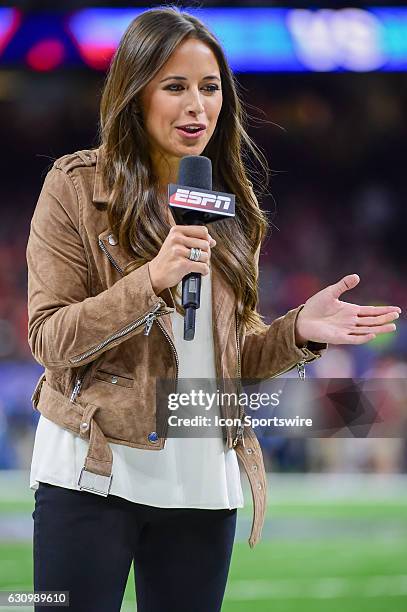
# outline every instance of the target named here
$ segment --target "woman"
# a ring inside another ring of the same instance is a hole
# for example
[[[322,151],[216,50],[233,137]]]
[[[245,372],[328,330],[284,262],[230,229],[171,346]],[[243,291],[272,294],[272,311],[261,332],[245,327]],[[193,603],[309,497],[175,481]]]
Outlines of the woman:
[[[69,591],[71,611],[119,612],[131,563],[135,569],[138,612],[213,612],[221,609],[234,539],[237,508],[244,505],[237,456],[248,474],[254,501],[254,517],[249,542],[253,547],[260,537],[266,502],[266,482],[260,447],[251,428],[225,427],[224,437],[183,439],[166,437],[155,403],[155,380],[269,378],[318,358],[328,342],[360,344],[393,329],[396,307],[362,307],[338,301],[339,295],[359,282],[354,274],[323,290],[268,326],[256,310],[259,249],[268,224],[256,201],[242,158],[244,147],[266,167],[243,128],[241,110],[232,75],[218,42],[200,21],[189,15],[172,8],[148,10],[130,24],[113,59],[102,97],[100,148],[64,156],[55,162],[47,176],[34,213],[27,249],[29,292],[29,343],[34,356],[46,369],[33,394],[33,406],[41,412],[34,447],[30,486],[35,489],[34,534],[34,590]],[[204,154],[212,160],[214,187],[237,195],[237,218],[210,226],[175,226],[166,199],[168,182],[176,182],[181,157]],[[197,312],[197,330],[194,342],[183,342],[183,312],[178,300],[182,279],[189,271],[202,273],[201,307]],[[191,258],[192,248],[201,250],[198,262]]]

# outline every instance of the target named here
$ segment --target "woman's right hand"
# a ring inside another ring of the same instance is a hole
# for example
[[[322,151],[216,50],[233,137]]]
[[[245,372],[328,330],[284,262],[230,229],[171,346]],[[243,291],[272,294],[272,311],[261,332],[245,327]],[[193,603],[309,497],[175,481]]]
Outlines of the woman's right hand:
[[[189,273],[194,272],[206,275],[209,273],[209,265],[211,253],[211,247],[215,246],[216,242],[209,234],[208,227],[200,225],[174,225],[171,228],[156,257],[151,260],[148,265],[152,286],[154,291],[157,295],[166,288],[172,287],[178,284],[183,277]],[[192,261],[188,258],[189,256],[191,247],[200,248],[202,252],[199,262]]]

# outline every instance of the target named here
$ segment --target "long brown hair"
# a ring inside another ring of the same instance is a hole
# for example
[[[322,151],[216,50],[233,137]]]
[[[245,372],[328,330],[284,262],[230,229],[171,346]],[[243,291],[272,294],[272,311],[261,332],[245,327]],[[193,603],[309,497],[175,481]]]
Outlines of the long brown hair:
[[[147,135],[144,128],[139,99],[141,91],[163,66],[180,43],[188,38],[195,38],[208,45],[217,59],[221,76],[223,103],[214,133],[202,154],[211,159],[213,170],[213,189],[233,193],[236,197],[236,218],[216,222],[209,228],[218,245],[212,250],[211,260],[235,292],[239,313],[248,333],[258,333],[266,329],[261,315],[257,312],[258,296],[258,278],[254,254],[265,237],[268,227],[267,216],[260,208],[252,187],[247,166],[254,163],[250,176],[254,181],[260,177],[263,187],[268,183],[268,169],[265,157],[250,138],[245,129],[246,115],[239,97],[235,80],[219,42],[199,19],[172,6],[145,11],[132,21],[123,36],[108,71],[101,101],[99,139],[104,149],[106,162],[102,170],[105,182],[111,189],[107,211],[110,228],[115,232],[120,244],[136,259],[125,270],[126,275],[156,256],[171,227],[163,216],[158,197],[158,181],[152,166]],[[175,299],[176,286],[170,289]],[[177,304],[177,310],[183,312],[182,307]]]

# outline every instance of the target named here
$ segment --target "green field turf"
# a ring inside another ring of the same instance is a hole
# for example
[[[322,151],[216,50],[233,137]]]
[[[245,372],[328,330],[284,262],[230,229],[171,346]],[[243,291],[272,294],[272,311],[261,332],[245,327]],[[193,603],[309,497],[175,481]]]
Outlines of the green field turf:
[[[406,542],[392,541],[386,543],[374,541],[337,539],[333,541],[289,542],[284,541],[262,542],[253,550],[249,549],[246,543],[239,542],[235,544],[227,589],[223,608],[223,612],[267,612],[272,609],[281,612],[297,612],[300,604],[301,612],[341,612],[346,608],[346,612],[404,612],[407,608],[407,573],[406,569],[407,549]],[[32,569],[31,546],[27,544],[0,544],[0,588],[30,590]],[[121,612],[135,611],[135,602],[133,576],[131,571]]]
[[[246,506],[238,514],[240,527],[234,549],[223,608],[224,612],[407,612],[407,505],[406,488],[396,486],[396,494],[386,496],[379,491],[376,499],[367,501],[369,490],[364,489],[347,499],[343,496],[335,501],[328,494],[325,499],[316,499],[316,495],[305,495],[293,486],[282,493],[279,482],[274,490],[274,495],[270,495],[263,540],[252,551],[247,544],[251,516],[250,495],[245,493]],[[5,542],[0,540],[0,589],[32,590],[32,542]],[[0,520],[10,514],[28,517],[33,508],[32,493],[26,491],[20,496],[0,495]],[[135,612],[134,578],[131,570],[121,612]],[[7,611],[13,608],[0,608],[0,612]],[[29,608],[18,608],[28,612]]]
[[[267,518],[291,516],[296,517],[333,518],[361,518],[394,519],[407,520],[407,500],[402,502],[384,501],[379,502],[377,501],[373,504],[364,503],[353,501],[344,502],[298,503],[278,503],[274,500],[270,500],[268,505]],[[26,514],[34,511],[34,501],[0,500],[0,521],[2,515],[19,514]],[[239,509],[239,516],[251,517],[252,505],[248,497],[244,508]]]

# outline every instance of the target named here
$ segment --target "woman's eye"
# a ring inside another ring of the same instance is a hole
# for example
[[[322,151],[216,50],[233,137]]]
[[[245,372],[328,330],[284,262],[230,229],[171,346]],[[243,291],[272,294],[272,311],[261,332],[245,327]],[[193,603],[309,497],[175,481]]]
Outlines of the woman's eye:
[[[218,85],[214,84],[210,85],[205,86],[206,91],[213,92],[214,92],[220,89]]]
[[[171,84],[165,88],[166,90],[175,91],[180,91],[181,88],[182,90],[182,86],[178,84]]]
[[[179,84],[171,84],[164,88],[164,89],[174,92],[178,92],[182,90],[184,88]],[[203,87],[204,90],[211,93],[216,91],[220,89],[218,85],[214,84],[210,84]]]

